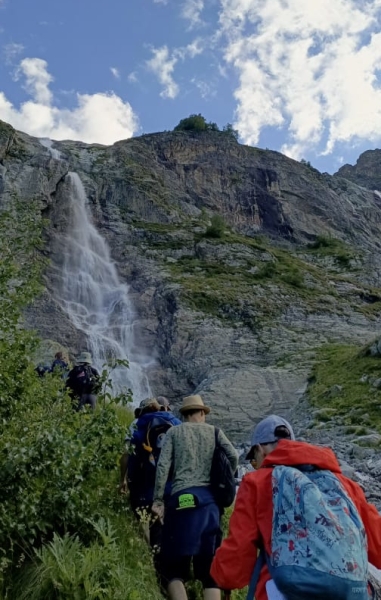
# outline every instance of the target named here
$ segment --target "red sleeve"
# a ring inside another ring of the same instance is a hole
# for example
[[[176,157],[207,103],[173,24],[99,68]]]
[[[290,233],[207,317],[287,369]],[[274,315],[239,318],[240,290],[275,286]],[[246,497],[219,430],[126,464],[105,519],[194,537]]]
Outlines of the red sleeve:
[[[256,514],[257,499],[256,486],[246,476],[239,487],[233,512],[230,520],[228,537],[222,543],[221,547],[217,551],[211,569],[211,575],[220,588],[230,590],[246,586],[250,580],[256,560],[259,535]]]
[[[379,569],[381,569],[381,516],[374,505],[368,503],[364,493],[360,486],[356,483],[343,477],[343,482],[347,490],[355,504],[359,512],[366,531],[368,542],[368,558],[369,562]]]

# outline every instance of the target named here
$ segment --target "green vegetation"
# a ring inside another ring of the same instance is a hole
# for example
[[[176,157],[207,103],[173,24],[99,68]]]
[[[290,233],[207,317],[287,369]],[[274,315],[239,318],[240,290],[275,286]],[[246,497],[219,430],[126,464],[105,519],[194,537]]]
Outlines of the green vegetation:
[[[232,125],[229,123],[223,127],[222,132],[219,128],[216,123],[212,122],[207,122],[205,118],[200,114],[193,114],[188,117],[183,119],[182,119],[174,129],[174,131],[192,131],[199,132],[214,131],[219,132],[228,136],[236,140],[237,142],[239,135],[238,131],[234,129]]]
[[[211,219],[211,225],[207,227],[205,234],[206,237],[215,238],[222,238],[224,234],[226,229],[226,225],[224,220],[222,216],[218,215],[213,215]]]
[[[313,251],[321,256],[329,256],[334,258],[338,265],[344,268],[350,268],[350,262],[355,256],[352,250],[342,241],[336,238],[328,236],[319,235],[314,242],[309,245],[309,250]]]
[[[112,521],[100,518],[98,522],[89,521],[94,531],[94,539],[91,544],[84,544],[77,535],[67,535],[61,536],[54,534],[53,539],[36,552],[33,560],[24,570],[16,586],[17,600],[66,599],[84,600],[93,599],[137,600],[146,598],[156,600],[162,598],[157,587],[148,548],[142,541],[130,516],[124,516]]]
[[[302,158],[299,162],[309,168],[312,172],[319,174],[320,174],[320,171],[311,165],[310,161],[306,161],[308,160]]]
[[[319,411],[319,419],[328,421],[332,418],[342,417],[344,425],[357,427],[355,432],[359,435],[366,433],[366,429],[357,429],[365,425],[369,425],[381,433],[381,389],[373,385],[374,381],[381,377],[381,358],[368,355],[357,346],[326,344],[317,353],[312,382],[309,388],[309,397],[313,405],[324,408],[326,412],[322,419]],[[332,393],[333,386],[341,386],[341,390],[337,393]]]
[[[0,600],[17,600],[28,597],[67,600],[74,598],[153,600],[160,598],[149,552],[129,514],[126,504],[118,492],[118,458],[121,453],[126,424],[133,418],[124,405],[129,395],[112,399],[106,371],[102,374],[103,386],[98,409],[93,413],[85,411],[74,412],[58,373],[40,378],[36,375],[31,357],[37,353],[38,341],[34,335],[22,328],[22,311],[40,289],[39,281],[44,262],[41,258],[41,220],[37,204],[22,205],[14,199],[9,211],[0,214],[0,467]]]

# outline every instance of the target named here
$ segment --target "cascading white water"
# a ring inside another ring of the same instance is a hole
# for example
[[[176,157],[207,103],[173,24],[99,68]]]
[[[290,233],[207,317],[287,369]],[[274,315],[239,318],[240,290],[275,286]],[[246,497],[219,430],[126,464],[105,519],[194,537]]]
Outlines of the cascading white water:
[[[61,154],[57,149],[53,148],[53,141],[48,138],[39,138],[39,140],[40,144],[48,149],[52,157],[56,159],[57,160],[61,160]]]
[[[62,241],[63,264],[60,273],[61,286],[56,291],[57,300],[76,328],[84,332],[87,338],[88,348],[92,354],[94,364],[100,371],[105,363],[109,364],[118,359],[129,361],[129,369],[118,367],[111,372],[114,393],[132,389],[134,404],[152,394],[146,372],[146,368],[153,363],[136,348],[134,337],[134,311],[129,299],[128,286],[120,281],[115,265],[111,258],[108,245],[96,229],[93,223],[84,187],[77,173],[71,172],[66,177],[68,185],[69,217],[68,230]],[[54,159],[61,160],[61,153],[54,148],[50,139],[44,138],[39,140],[42,145],[47,148]]]
[[[93,224],[84,187],[77,173],[71,172],[66,177],[69,184],[69,200],[70,222],[63,250],[64,256],[62,276],[62,285],[59,301],[75,326],[87,335],[89,349],[92,354],[95,366],[100,368],[114,359],[128,359],[129,369],[117,367],[112,373],[113,388],[115,392],[130,387],[133,392],[134,402],[139,401],[152,394],[150,388],[143,361],[137,363],[134,345],[134,312],[128,295],[128,286],[120,281],[115,265],[111,259],[109,247]]]

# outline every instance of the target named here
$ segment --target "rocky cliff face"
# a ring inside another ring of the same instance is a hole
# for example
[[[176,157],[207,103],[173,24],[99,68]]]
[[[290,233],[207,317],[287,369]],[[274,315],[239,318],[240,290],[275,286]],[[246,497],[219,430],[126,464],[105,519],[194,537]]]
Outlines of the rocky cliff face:
[[[254,421],[269,411],[288,411],[304,392],[317,347],[328,341],[366,343],[381,323],[380,255],[381,203],[379,196],[350,180],[342,170],[333,177],[274,152],[242,146],[229,136],[216,132],[198,134],[181,132],[148,135],[116,143],[111,147],[69,142],[54,143],[62,158],[57,161],[40,142],[0,123],[0,201],[3,206],[16,194],[23,202],[38,199],[42,214],[50,221],[46,231],[46,252],[52,262],[45,275],[45,292],[27,312],[28,325],[37,328],[43,338],[60,342],[74,353],[85,346],[84,336],[67,319],[57,296],[62,265],[61,243],[69,222],[67,172],[77,171],[85,187],[96,226],[108,243],[121,278],[128,283],[136,311],[135,329],[140,347],[156,361],[149,371],[154,394],[165,394],[176,401],[189,392],[200,392],[211,406],[216,420],[237,440],[245,438]],[[211,215],[221,215],[227,227],[215,237],[209,228]]]
[[[381,163],[381,150],[377,149],[367,151],[361,154],[355,166],[347,164],[340,168],[335,176],[347,178],[346,179],[375,192],[375,194],[380,201],[381,196],[379,196],[376,192],[381,190],[381,173],[380,169]]]

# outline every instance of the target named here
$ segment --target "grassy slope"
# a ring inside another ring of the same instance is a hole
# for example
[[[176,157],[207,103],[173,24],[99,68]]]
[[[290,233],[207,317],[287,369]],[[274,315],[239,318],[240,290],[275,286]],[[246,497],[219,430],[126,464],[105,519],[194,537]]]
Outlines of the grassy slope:
[[[309,396],[313,405],[322,409],[317,416],[320,421],[327,421],[334,420],[340,417],[344,425],[348,425],[348,433],[364,434],[368,432],[368,427],[381,433],[381,390],[373,385],[381,376],[381,358],[370,356],[366,349],[362,349],[357,346],[327,344],[318,351],[309,390]],[[340,386],[341,390],[335,386]]]
[[[205,221],[201,220],[174,224],[135,222],[134,227],[144,233],[143,249],[146,255],[161,263],[171,280],[181,285],[181,295],[184,302],[203,313],[219,318],[222,322],[244,324],[256,332],[263,322],[275,319],[288,307],[297,307],[306,312],[327,312],[346,313],[355,309],[371,319],[381,314],[381,289],[372,289],[357,282],[357,276],[360,272],[363,257],[337,239],[320,237],[308,247],[282,248],[263,236],[249,237],[226,229],[217,237],[207,237]],[[348,283],[354,283],[360,291],[340,292],[340,287]],[[372,301],[365,301],[366,295]]]

